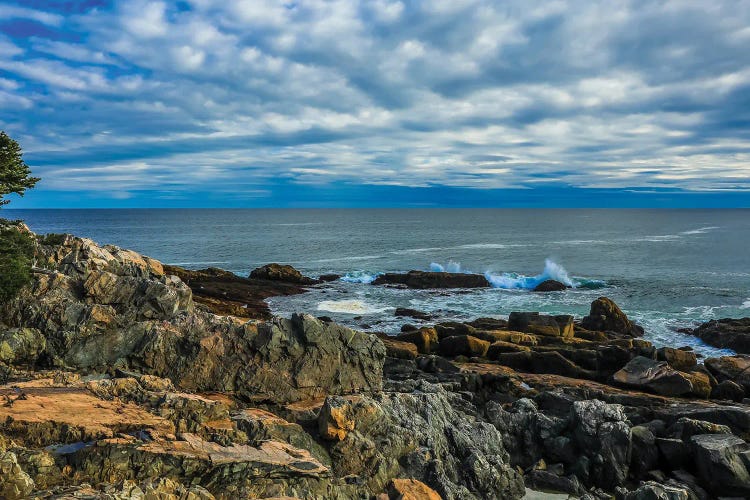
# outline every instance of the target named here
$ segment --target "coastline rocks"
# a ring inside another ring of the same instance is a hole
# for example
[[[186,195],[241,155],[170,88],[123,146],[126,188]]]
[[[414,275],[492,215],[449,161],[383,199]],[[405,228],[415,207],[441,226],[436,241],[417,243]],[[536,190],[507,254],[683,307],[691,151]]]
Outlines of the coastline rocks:
[[[22,470],[18,463],[16,455],[9,451],[5,451],[0,447],[0,498],[11,500],[18,500],[26,498],[33,490],[35,486],[34,482],[30,476]]]
[[[709,358],[704,361],[705,368],[720,382],[729,381],[733,382],[743,388],[746,394],[750,393],[750,355],[737,355],[735,356],[724,356],[717,358]]]
[[[417,271],[413,270],[406,273],[386,273],[379,276],[371,283],[375,285],[402,285],[408,288],[425,289],[450,288],[489,288],[491,285],[485,276],[477,274],[437,272]]]
[[[636,356],[627,365],[613,375],[613,379],[616,383],[629,387],[648,390],[664,396],[679,396],[691,394],[706,398],[710,395],[711,387],[707,374],[699,372],[687,373],[678,371],[671,367],[667,362],[654,360],[641,356]]]
[[[393,479],[389,484],[387,489],[389,500],[442,500],[439,494],[420,481],[412,479]]]
[[[661,361],[665,361],[673,368],[677,370],[684,371],[691,370],[697,366],[697,356],[693,351],[689,351],[667,347],[663,347],[656,350],[657,360]]]
[[[257,268],[250,272],[249,278],[260,280],[276,281],[304,285],[311,285],[319,282],[318,281],[308,277],[303,276],[302,273],[290,265],[284,265],[275,263],[271,263]]]
[[[726,496],[731,495],[745,497],[750,496],[750,473],[748,469],[750,465],[750,445],[738,437],[728,434],[703,434],[694,436],[690,439],[691,449],[699,475],[716,496]]]
[[[589,315],[583,318],[581,325],[584,329],[596,331],[613,332],[633,337],[638,337],[643,335],[643,328],[630,321],[618,306],[610,299],[606,297],[601,297],[592,302]]]
[[[394,316],[399,317],[410,317],[416,319],[425,320],[429,320],[433,317],[430,314],[414,309],[398,307],[394,312]]]
[[[726,319],[711,320],[701,325],[690,332],[693,335],[698,337],[708,344],[716,347],[732,349],[738,353],[745,354],[750,354],[750,318],[734,319]]]
[[[420,355],[421,354],[428,354],[436,352],[439,346],[439,339],[437,331],[435,328],[423,328],[418,330],[402,333],[395,337],[396,340],[415,344]]]
[[[439,348],[441,355],[449,357],[463,356],[470,357],[483,357],[487,352],[490,346],[490,342],[467,335],[457,335],[455,336],[445,337],[440,340]]]
[[[538,284],[532,291],[539,292],[565,291],[568,288],[565,284],[559,281],[551,279],[548,279]]]
[[[550,316],[541,314],[537,312],[511,312],[509,316],[508,325],[508,329],[510,330],[541,335],[569,338],[574,336],[574,332],[573,317],[568,315]]]

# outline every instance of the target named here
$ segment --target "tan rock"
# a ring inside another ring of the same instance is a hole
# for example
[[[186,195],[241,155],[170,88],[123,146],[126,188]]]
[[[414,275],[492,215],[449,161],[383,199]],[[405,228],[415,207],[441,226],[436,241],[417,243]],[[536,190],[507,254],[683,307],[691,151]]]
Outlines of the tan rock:
[[[441,500],[442,497],[435,491],[420,481],[413,479],[393,479],[388,486],[389,500]]]

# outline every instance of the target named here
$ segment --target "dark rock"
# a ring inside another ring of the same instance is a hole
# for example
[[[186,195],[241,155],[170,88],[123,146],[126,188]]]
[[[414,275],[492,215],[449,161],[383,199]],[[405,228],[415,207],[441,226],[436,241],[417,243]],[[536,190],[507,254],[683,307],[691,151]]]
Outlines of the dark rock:
[[[396,273],[388,273],[378,276],[373,282],[374,285],[391,285],[396,284],[403,285],[409,288],[425,289],[448,288],[488,288],[491,286],[488,280],[482,275],[476,274],[416,271],[410,271],[406,274]]]
[[[562,291],[567,289],[566,285],[556,280],[549,279],[542,282],[535,287],[533,291],[537,292],[541,292]]]
[[[638,337],[643,335],[643,328],[633,323],[612,300],[606,297],[601,297],[592,302],[589,315],[582,319],[581,326],[588,330],[613,332],[634,337]]]
[[[566,338],[573,337],[574,333],[573,322],[572,316],[565,315],[555,316],[542,315],[537,312],[511,312],[509,317],[508,326],[509,329],[533,334],[552,336],[561,336]]]
[[[656,443],[656,437],[648,427],[642,426],[635,426],[631,428],[632,438],[632,451],[630,467],[631,473],[634,477],[643,477],[649,471],[657,468],[659,461],[659,452]]]
[[[284,282],[302,285],[310,285],[318,282],[311,278],[303,276],[300,272],[290,265],[285,265],[274,263],[255,268],[250,274],[249,278],[253,279]]]
[[[649,359],[642,356],[637,356],[624,367],[613,375],[614,382],[629,387],[648,390],[667,396],[678,396],[692,394],[704,397],[709,397],[711,387],[705,374],[695,373],[690,374],[678,371],[669,366],[666,362]]]
[[[466,324],[475,328],[479,330],[499,330],[506,329],[508,324],[507,320],[502,319],[490,318],[486,318],[478,318]]]
[[[486,354],[488,359],[492,360],[496,360],[500,354],[512,352],[527,352],[531,351],[529,347],[503,341],[494,341],[490,346]]]
[[[657,350],[657,360],[661,361],[665,361],[672,367],[677,370],[686,371],[693,369],[697,364],[697,358],[695,352],[667,347],[662,347]]]
[[[718,358],[709,358],[704,361],[704,365],[716,378],[719,382],[728,381],[734,382],[742,387],[746,393],[750,393],[750,355],[739,355],[735,356],[725,356]]]
[[[750,445],[738,437],[728,434],[704,434],[691,437],[691,448],[698,473],[709,491],[718,496],[750,496],[750,473],[747,468],[750,464]]]
[[[318,277],[318,280],[322,282],[331,282],[339,280],[341,277],[341,275],[335,274],[323,274]]]
[[[656,444],[659,450],[660,455],[670,470],[679,469],[685,466],[688,461],[689,448],[687,444],[680,439],[668,438],[656,438]]]
[[[438,338],[441,339],[452,336],[461,335],[470,335],[474,336],[477,331],[475,328],[467,324],[458,322],[444,322],[435,325],[434,328],[436,330]]]
[[[419,330],[402,333],[396,336],[395,339],[399,341],[408,342],[415,344],[419,353],[422,354],[428,354],[437,352],[439,343],[437,331],[433,328],[423,328]]]
[[[440,340],[439,346],[441,355],[451,357],[461,356],[474,357],[481,357],[485,356],[491,343],[468,335],[455,335],[457,336],[446,337]]]
[[[689,440],[692,436],[700,434],[731,434],[731,430],[728,426],[686,417],[682,417],[667,430],[667,434],[671,437],[685,441]]]
[[[624,500],[692,500],[690,491],[684,487],[662,484],[652,481],[647,481],[639,486],[636,490],[628,492],[621,498]]]
[[[718,400],[727,400],[737,402],[741,402],[744,398],[746,393],[744,388],[738,384],[730,380],[724,380],[714,387],[711,392],[710,398]]]
[[[431,315],[422,311],[416,310],[417,309],[403,308],[399,307],[394,311],[394,316],[401,317],[410,317],[415,319],[426,320],[431,319]]]
[[[544,470],[533,470],[524,477],[525,485],[529,488],[540,491],[564,493],[571,495],[579,496],[585,490],[581,485],[575,475],[568,477],[559,476]]]
[[[712,320],[707,322],[694,329],[691,333],[711,345],[718,347],[731,349],[739,353],[750,354],[750,318],[734,319],[724,318],[726,319]]]
[[[397,340],[393,338],[380,338],[386,348],[386,355],[389,357],[401,359],[415,359],[419,353],[417,347],[414,343]]]

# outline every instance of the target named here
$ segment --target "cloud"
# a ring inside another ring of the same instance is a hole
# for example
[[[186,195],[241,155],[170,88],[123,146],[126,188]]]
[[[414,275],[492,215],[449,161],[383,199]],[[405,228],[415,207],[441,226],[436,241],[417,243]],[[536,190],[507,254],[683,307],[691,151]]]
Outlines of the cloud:
[[[74,12],[25,7],[21,1],[0,6],[0,93],[0,125],[23,143],[30,162],[51,190],[105,193],[151,192],[168,197],[204,190],[270,192],[275,178],[298,186],[397,186],[484,189],[537,189],[541,186],[601,189],[713,191],[750,191],[750,53],[747,49],[750,12],[731,1],[714,2],[709,10],[702,2],[509,1],[500,4],[477,1],[241,1],[197,0],[178,2],[136,0],[125,2],[83,2]],[[27,27],[29,22],[46,26],[46,31]]]

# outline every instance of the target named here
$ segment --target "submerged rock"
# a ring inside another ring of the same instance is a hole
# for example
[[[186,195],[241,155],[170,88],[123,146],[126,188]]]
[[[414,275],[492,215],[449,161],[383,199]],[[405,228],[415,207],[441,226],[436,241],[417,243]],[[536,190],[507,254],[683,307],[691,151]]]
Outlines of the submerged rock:
[[[414,270],[404,274],[400,273],[386,273],[379,276],[372,282],[375,285],[403,285],[409,288],[423,289],[452,288],[489,288],[491,285],[485,276],[477,274],[437,272],[417,271]]]
[[[549,279],[538,284],[532,291],[539,292],[564,291],[569,287],[560,281]]]

